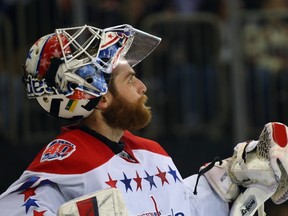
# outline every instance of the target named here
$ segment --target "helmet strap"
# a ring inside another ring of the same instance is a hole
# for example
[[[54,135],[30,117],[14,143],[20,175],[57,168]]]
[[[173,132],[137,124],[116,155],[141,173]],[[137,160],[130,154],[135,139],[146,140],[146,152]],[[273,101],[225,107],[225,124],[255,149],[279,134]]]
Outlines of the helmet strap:
[[[95,108],[100,100],[102,96],[98,96],[100,97],[97,97],[90,99],[88,103],[84,106],[81,106],[88,111],[90,111],[94,109],[95,109]]]

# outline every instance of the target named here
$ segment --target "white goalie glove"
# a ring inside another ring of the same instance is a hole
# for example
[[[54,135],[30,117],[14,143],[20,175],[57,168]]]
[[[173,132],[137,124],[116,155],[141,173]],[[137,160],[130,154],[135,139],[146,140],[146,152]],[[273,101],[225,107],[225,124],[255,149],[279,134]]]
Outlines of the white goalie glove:
[[[234,153],[232,157],[219,162],[216,162],[212,169],[203,173],[212,187],[224,201],[230,202],[234,201],[230,212],[230,216],[253,216],[258,209],[258,216],[266,215],[264,211],[264,204],[270,197],[275,204],[280,204],[284,202],[288,199],[288,179],[287,175],[288,167],[288,128],[284,124],[273,122],[265,125],[258,141],[254,141],[239,143],[234,149]],[[244,187],[245,191],[240,193],[239,186]],[[206,169],[209,164],[202,167],[201,170]]]
[[[69,201],[60,206],[58,210],[57,216],[115,216],[128,216],[128,212],[125,205],[124,200],[121,193],[118,189],[114,188],[109,188],[111,189],[106,189],[85,195],[75,199]]]

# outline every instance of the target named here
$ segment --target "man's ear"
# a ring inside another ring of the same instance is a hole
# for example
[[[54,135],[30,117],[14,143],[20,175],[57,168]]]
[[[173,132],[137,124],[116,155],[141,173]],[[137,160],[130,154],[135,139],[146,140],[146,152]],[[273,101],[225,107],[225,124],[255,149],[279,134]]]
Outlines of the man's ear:
[[[97,108],[100,109],[104,109],[108,107],[112,100],[112,96],[110,92],[108,92],[104,95],[103,95],[97,105]]]

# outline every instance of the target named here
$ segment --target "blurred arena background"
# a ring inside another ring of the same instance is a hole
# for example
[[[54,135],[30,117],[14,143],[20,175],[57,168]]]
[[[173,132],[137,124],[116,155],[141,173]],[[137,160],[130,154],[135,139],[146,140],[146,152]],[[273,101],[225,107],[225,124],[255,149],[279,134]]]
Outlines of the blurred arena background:
[[[22,66],[25,61],[29,49],[39,37],[52,32],[55,28],[87,24],[102,28],[125,23],[162,37],[162,43],[152,55],[135,68],[139,77],[143,79],[148,88],[149,103],[152,107],[153,120],[149,127],[137,133],[159,141],[174,159],[183,177],[196,173],[201,165],[217,156],[224,158],[231,156],[235,143],[249,139],[257,139],[265,123],[271,121],[279,121],[288,124],[288,4],[287,0],[167,0],[11,0],[1,0],[0,7],[0,142],[1,147],[0,158],[2,173],[0,179],[0,193],[4,191],[24,170],[39,150],[57,134],[62,126],[70,123],[50,118],[44,113],[35,101],[27,99],[22,81]],[[268,210],[267,215],[287,215],[287,208],[284,204]]]

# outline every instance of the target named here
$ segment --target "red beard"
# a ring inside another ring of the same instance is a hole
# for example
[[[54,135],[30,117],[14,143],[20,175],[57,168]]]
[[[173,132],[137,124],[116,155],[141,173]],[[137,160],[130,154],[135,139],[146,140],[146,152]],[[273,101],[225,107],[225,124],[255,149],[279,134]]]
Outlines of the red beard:
[[[135,103],[128,102],[126,99],[118,95],[114,95],[114,98],[112,104],[104,111],[103,112],[103,116],[106,122],[110,127],[123,129],[124,130],[138,130],[143,128],[148,125],[148,124],[151,120],[151,111],[150,107],[145,106],[145,104],[147,100],[148,99],[146,95],[144,95]]]

